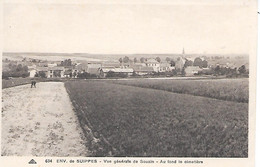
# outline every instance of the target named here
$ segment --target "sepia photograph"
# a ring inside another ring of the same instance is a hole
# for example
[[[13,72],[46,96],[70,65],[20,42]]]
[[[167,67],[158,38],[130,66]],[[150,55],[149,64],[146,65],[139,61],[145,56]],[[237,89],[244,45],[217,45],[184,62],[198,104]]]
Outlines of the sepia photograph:
[[[256,15],[254,2],[241,0],[226,2],[221,1],[209,2],[198,0],[180,2],[175,0],[170,3],[160,3],[156,0],[151,3],[92,3],[3,3],[3,40],[2,67],[1,157],[25,156],[42,157],[138,157],[147,158],[151,157],[208,158],[249,158],[250,150],[250,119],[255,113],[254,108],[249,109],[255,93],[249,89],[251,82],[255,82],[255,69],[251,67],[256,54]]]

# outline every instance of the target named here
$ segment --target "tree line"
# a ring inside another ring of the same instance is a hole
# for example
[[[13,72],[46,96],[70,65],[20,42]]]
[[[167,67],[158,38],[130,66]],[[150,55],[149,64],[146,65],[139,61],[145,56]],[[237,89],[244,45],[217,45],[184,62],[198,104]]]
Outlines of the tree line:
[[[22,77],[24,78],[29,76],[31,74],[28,71],[28,66],[24,66],[20,64],[16,65],[18,64],[14,64],[10,63],[8,65],[8,69],[7,71],[3,71],[2,74],[2,78],[5,79],[9,78],[10,77]]]

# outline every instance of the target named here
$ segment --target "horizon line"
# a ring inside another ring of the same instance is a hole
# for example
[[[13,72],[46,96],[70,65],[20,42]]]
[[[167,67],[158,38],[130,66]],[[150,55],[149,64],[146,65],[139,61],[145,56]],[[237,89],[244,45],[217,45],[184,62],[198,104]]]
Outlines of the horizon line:
[[[7,53],[24,54],[80,54],[97,55],[170,55],[172,54],[177,55],[175,54],[182,55],[214,55],[250,55],[247,53],[184,53],[186,54],[178,53],[96,53],[80,52],[12,52],[8,51],[6,52],[2,52],[3,54]]]

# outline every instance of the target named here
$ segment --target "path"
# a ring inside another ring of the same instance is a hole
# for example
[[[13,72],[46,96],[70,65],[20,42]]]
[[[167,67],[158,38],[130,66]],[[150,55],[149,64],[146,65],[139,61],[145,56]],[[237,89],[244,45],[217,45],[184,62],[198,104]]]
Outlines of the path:
[[[1,144],[3,156],[79,156],[87,156],[88,152],[84,144],[84,137],[76,116],[72,108],[72,105],[64,86],[64,83],[60,82],[44,82],[42,83],[37,83],[37,88],[30,88],[30,85],[19,86],[2,90],[2,137]]]

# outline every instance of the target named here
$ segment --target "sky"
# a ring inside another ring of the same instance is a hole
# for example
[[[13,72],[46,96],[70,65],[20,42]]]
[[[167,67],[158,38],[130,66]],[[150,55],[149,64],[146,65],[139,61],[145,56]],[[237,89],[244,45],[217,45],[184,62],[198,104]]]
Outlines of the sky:
[[[140,53],[181,53],[184,47],[186,53],[211,54],[247,54],[252,46],[253,33],[256,23],[256,18],[253,9],[250,5],[227,5],[175,4],[88,4],[30,4],[5,3],[3,16],[4,20],[4,52],[40,52],[73,53],[131,54]]]

